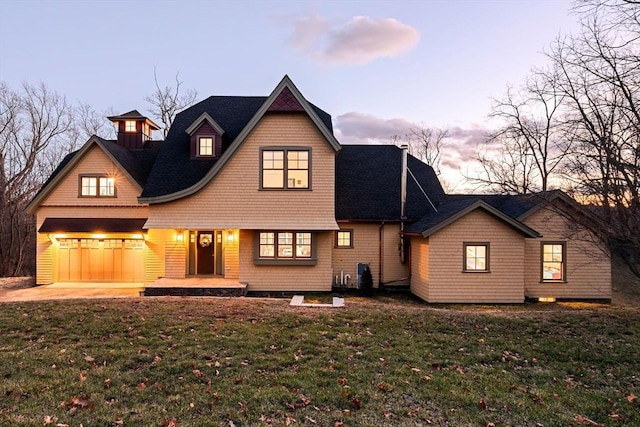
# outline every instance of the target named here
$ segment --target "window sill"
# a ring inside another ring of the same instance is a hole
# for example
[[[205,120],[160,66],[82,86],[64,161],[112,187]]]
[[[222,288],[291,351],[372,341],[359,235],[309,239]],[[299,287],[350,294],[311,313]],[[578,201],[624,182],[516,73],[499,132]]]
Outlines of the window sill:
[[[491,271],[489,270],[462,270],[462,273],[491,273]]]
[[[313,189],[309,188],[260,188],[257,190],[262,191],[306,191],[310,191]]]
[[[544,280],[540,280],[539,283],[568,283],[568,281],[566,280],[560,280],[546,279],[542,279]]]
[[[256,259],[254,258],[254,265],[269,265],[292,266],[311,266],[317,264],[317,259]]]

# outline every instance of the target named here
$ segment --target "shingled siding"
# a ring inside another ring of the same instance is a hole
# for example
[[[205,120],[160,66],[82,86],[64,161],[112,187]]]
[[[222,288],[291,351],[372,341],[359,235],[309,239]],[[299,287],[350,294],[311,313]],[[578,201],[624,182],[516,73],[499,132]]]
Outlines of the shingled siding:
[[[425,301],[429,301],[429,243],[428,239],[420,237],[411,237],[411,284],[410,288],[412,293]]]
[[[140,194],[140,190],[135,187],[125,175],[98,146],[94,146],[79,163],[65,176],[63,180],[41,204],[41,206],[138,206],[137,198]],[[79,175],[96,175],[96,173],[116,178],[116,197],[79,197]]]
[[[383,283],[388,283],[402,280],[409,277],[409,263],[402,263],[399,248],[401,242],[400,237],[400,224],[396,223],[389,224],[384,224],[383,233]]]
[[[317,255],[317,264],[312,266],[294,265],[254,265],[254,240],[257,234],[252,230],[240,230],[240,247],[239,254],[240,258],[239,281],[248,284],[248,291],[270,292],[283,291],[330,291],[332,283],[331,271],[331,252],[333,244],[333,232],[320,232],[314,233]]]
[[[526,266],[525,275],[525,295],[532,298],[549,297],[572,299],[611,299],[611,261],[607,253],[603,252],[600,246],[591,242],[595,239],[587,230],[579,231],[573,230],[574,226],[569,227],[568,219],[549,209],[541,209],[525,219],[524,223],[538,231],[544,237],[537,239],[527,239],[525,247]],[[567,241],[567,283],[541,282],[541,242],[549,242]]]
[[[145,257],[145,284],[151,283],[162,277],[166,277],[165,265],[166,247],[166,243],[173,238],[175,238],[175,234],[174,230],[164,229],[149,229],[147,235]],[[186,262],[183,257],[183,265]]]
[[[335,231],[333,235],[332,248],[333,280],[335,283],[335,276],[338,276],[338,287],[340,282],[341,273],[351,275],[346,287],[355,287],[357,284],[357,279],[356,264],[360,262],[369,264],[374,282],[375,287],[379,281],[379,232],[380,224],[376,223],[340,223],[341,229],[352,230],[352,248],[339,248],[335,247],[336,242]]]
[[[194,195],[171,202],[151,205],[148,226],[154,228],[212,229],[241,229],[326,230],[337,229],[334,213],[334,195],[335,153],[308,117],[300,113],[273,113],[265,116],[225,165],[218,175],[203,189]],[[311,190],[260,190],[260,147],[311,147]]]
[[[226,230],[223,240],[223,255],[224,273],[224,277],[228,279],[237,279],[239,276],[239,233],[233,230]],[[233,242],[229,242],[227,238],[230,234],[232,236]]]
[[[428,302],[457,303],[520,303],[524,301],[524,237],[503,222],[482,210],[478,209],[466,215],[447,227],[429,236],[429,258],[428,295]],[[490,242],[490,273],[463,273],[463,242]]]

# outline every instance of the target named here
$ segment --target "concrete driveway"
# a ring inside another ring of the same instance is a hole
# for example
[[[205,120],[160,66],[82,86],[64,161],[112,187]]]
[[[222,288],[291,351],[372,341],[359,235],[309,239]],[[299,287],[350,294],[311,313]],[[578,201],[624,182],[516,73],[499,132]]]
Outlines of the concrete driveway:
[[[141,283],[55,283],[55,284],[16,289],[8,289],[0,290],[0,302],[29,301],[51,300],[74,299],[101,298],[128,298],[139,297],[143,287]]]

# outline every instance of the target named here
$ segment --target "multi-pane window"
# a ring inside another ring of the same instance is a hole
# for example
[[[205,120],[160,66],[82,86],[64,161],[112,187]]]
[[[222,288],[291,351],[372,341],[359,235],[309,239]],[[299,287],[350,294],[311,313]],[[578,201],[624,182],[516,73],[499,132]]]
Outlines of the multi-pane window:
[[[336,232],[336,247],[341,248],[351,248],[352,246],[352,230],[340,230]]]
[[[126,122],[125,120],[125,132],[130,133],[136,132],[136,121],[131,121],[127,120]]]
[[[201,156],[213,156],[213,154],[214,138],[210,137],[200,137],[199,140],[198,155]]]
[[[463,243],[463,270],[466,272],[489,272],[489,243]]]
[[[286,149],[281,149],[277,150],[262,150],[261,168],[262,178],[261,187],[267,189],[306,189],[310,188],[309,181],[310,160],[308,150]]]
[[[286,259],[307,259],[311,258],[312,250],[312,232],[259,232],[259,258]]]
[[[80,184],[80,195],[83,197],[115,197],[115,177],[97,176],[82,176]]]
[[[541,281],[566,281],[566,242],[553,242],[549,243],[543,242],[541,245]]]

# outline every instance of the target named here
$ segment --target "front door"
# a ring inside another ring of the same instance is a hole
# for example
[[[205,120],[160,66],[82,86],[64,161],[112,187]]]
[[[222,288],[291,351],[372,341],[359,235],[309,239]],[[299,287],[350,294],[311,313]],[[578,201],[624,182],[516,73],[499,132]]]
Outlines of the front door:
[[[197,252],[197,274],[202,275],[210,275],[214,274],[214,251],[215,243],[213,231],[198,231],[196,240]]]

